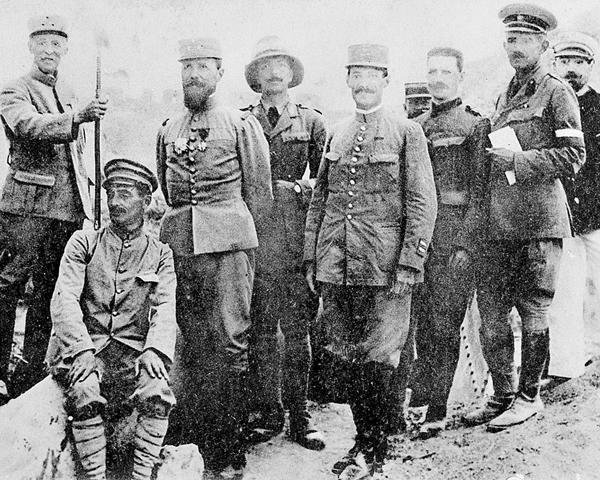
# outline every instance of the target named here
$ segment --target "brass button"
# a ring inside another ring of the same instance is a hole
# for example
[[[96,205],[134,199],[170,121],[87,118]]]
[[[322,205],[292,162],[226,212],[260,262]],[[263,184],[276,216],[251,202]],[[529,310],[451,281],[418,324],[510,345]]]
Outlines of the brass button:
[[[116,292],[118,294],[122,294],[124,291],[124,289],[117,289]]]
[[[358,158],[356,157],[352,157],[352,161],[355,162],[359,161],[358,160]]]
[[[119,268],[118,271],[118,273],[122,274],[126,272],[126,269],[124,268]]]
[[[366,126],[362,125],[360,126],[360,130],[364,132],[365,130],[366,132]]]
[[[361,136],[358,136],[357,139],[360,143],[361,142],[365,139]]]
[[[354,146],[354,150],[357,152],[360,152],[360,148],[361,147],[357,146],[355,148]]]
[[[356,173],[356,170],[353,166],[350,170],[350,172],[354,174]]]
[[[196,199],[192,199],[191,202],[192,205],[197,205],[197,203],[198,203]]]
[[[196,173],[196,169],[195,167],[191,167],[190,170],[191,173]]]
[[[193,195],[194,195],[198,192],[194,189],[193,189],[189,192]]]
[[[351,196],[353,196],[354,195],[353,191],[348,191],[348,195]]]
[[[351,179],[349,183],[351,184],[349,185],[355,185],[356,181],[355,183],[355,180]]]
[[[124,248],[128,248],[132,245],[129,243],[130,242],[126,240],[124,243]]]
[[[116,316],[115,317],[119,315],[119,312],[117,311],[113,311],[112,314],[112,316]]]
[[[352,209],[353,208],[353,204],[351,203],[349,203],[348,206],[348,208]]]
[[[348,220],[351,220],[352,219],[352,215],[350,214],[349,214],[346,216]]]

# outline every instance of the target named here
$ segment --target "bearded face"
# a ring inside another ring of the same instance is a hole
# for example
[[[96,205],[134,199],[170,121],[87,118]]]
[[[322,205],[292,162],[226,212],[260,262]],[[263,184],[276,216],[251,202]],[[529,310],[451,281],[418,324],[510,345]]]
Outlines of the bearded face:
[[[201,58],[197,59],[184,60],[182,63],[182,81],[184,97],[184,103],[187,108],[191,110],[200,110],[204,109],[208,99],[216,90],[217,84],[222,77],[224,71],[220,67],[220,61],[213,58]]]

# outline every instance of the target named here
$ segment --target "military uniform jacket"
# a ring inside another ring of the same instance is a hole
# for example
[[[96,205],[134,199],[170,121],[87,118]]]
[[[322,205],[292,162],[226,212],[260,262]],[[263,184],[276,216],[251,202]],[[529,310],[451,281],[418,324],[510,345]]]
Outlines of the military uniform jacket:
[[[275,197],[275,204],[268,219],[264,234],[260,239],[259,258],[257,265],[257,272],[278,270],[291,271],[301,271],[304,240],[304,230],[307,210],[312,194],[310,182],[302,178],[308,165],[310,178],[315,178],[323,155],[327,134],[326,122],[322,115],[315,110],[289,102],[284,107],[275,128],[271,126],[262,103],[246,108],[259,120],[269,144],[271,175],[273,181],[282,180],[289,182],[291,186],[273,186]],[[294,191],[293,184],[299,186],[300,192]]]
[[[425,137],[420,125],[382,107],[377,111],[366,114],[357,113],[334,128],[327,152],[320,167],[307,219],[304,261],[316,262],[317,280],[339,285],[388,286],[395,272],[401,267],[411,268],[419,272],[418,278],[422,280],[423,263],[433,231],[437,208],[434,180]]]
[[[92,350],[97,354],[112,342],[120,342],[140,352],[150,348],[157,350],[168,360],[173,361],[176,334],[175,301],[176,280],[171,249],[140,229],[128,235],[118,235],[114,227],[108,226],[98,231],[88,230],[76,231],[67,244],[61,262],[59,275],[51,303],[53,330],[46,358],[47,363],[52,367],[57,366],[86,350]]]
[[[505,172],[492,168],[489,176],[490,209],[488,226],[490,237],[494,239],[561,238],[571,236],[570,215],[564,190],[559,177],[576,173],[585,161],[585,151],[578,104],[572,89],[561,80],[538,66],[511,99],[506,92],[500,96],[491,120],[492,132],[509,125],[514,129],[523,151],[514,153],[515,184],[509,185]],[[510,88],[516,82],[513,78]]]
[[[484,200],[486,171],[485,157],[489,130],[489,122],[462,104],[462,100],[458,98],[438,105],[434,103],[431,109],[414,120],[423,127],[427,140],[437,192],[438,210],[433,239],[433,245],[452,245],[470,250],[475,249],[480,240],[480,229],[482,217],[486,213]]]
[[[62,78],[46,74],[33,65],[31,72],[5,86],[0,93],[0,111],[6,135],[10,143],[9,160],[10,165],[0,201],[0,211],[77,222],[92,216],[89,189],[90,181],[81,157],[84,144],[84,130],[73,127],[74,110],[77,101],[73,92]]]
[[[565,179],[565,188],[573,216],[574,231],[578,234],[584,234],[600,228],[600,95],[590,87],[584,94],[578,97],[586,151],[586,162],[578,173]]]
[[[258,121],[250,113],[216,105],[212,98],[209,107],[204,111],[195,113],[188,110],[179,116],[166,122],[159,131],[157,143],[157,172],[162,191],[169,207],[162,221],[160,236],[162,241],[169,244],[176,255],[184,256],[256,248],[258,244],[255,222],[260,225],[272,202],[272,195],[268,145]]]

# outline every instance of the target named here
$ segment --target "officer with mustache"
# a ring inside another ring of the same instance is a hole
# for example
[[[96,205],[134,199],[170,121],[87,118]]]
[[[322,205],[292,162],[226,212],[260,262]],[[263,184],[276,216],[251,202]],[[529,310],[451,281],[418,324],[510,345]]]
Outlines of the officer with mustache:
[[[259,123],[251,114],[220,105],[215,93],[223,74],[221,44],[211,37],[180,41],[180,58],[185,112],[166,121],[160,129],[157,142],[157,174],[168,208],[162,221],[160,239],[172,247],[178,280],[177,299],[177,320],[185,342],[185,366],[192,379],[188,397],[182,398],[183,436],[197,444],[209,469],[218,472],[242,469],[245,465],[245,444],[241,434],[246,422],[246,374],[248,366],[248,333],[250,326],[250,308],[254,275],[254,251],[258,245],[257,231],[271,208],[272,195],[268,145]]]
[[[600,286],[600,96],[588,83],[593,69],[598,48],[598,40],[589,34],[578,31],[564,31],[553,40],[555,72],[570,84],[578,98],[586,150],[586,163],[576,175],[568,175],[563,180],[572,214],[575,238],[565,240],[565,254],[561,264],[556,295],[552,305],[551,313],[553,322],[550,328],[551,339],[548,375],[571,378],[583,374],[585,362],[600,353],[599,301],[598,290]],[[586,289],[586,284],[591,282],[595,288],[590,294]]]
[[[325,120],[319,112],[290,100],[287,90],[301,84],[305,69],[299,58],[292,54],[278,37],[266,36],[257,43],[254,57],[245,70],[246,79],[251,89],[262,94],[260,102],[245,109],[258,119],[269,142],[272,179],[274,183],[275,205],[257,251],[257,263],[252,310],[253,328],[250,346],[254,401],[253,420],[249,426],[256,441],[268,439],[282,430],[285,417],[284,402],[290,411],[290,438],[308,449],[320,450],[325,447],[323,436],[312,424],[307,407],[308,385],[311,357],[309,325],[317,313],[318,297],[310,292],[305,282],[302,259],[306,213],[312,193],[312,180],[302,178],[308,166],[310,179],[316,177],[326,141],[327,132]],[[285,341],[283,352],[279,351],[278,330],[283,333]]]
[[[80,108],[74,91],[59,68],[62,59],[68,52],[68,29],[66,20],[58,15],[38,15],[30,18],[28,47],[34,61],[30,71],[6,84],[0,93],[0,112],[6,136],[10,144],[8,170],[0,201],[0,405],[11,396],[17,396],[47,375],[43,364],[52,325],[49,308],[63,250],[72,233],[81,228],[85,219],[92,219],[92,205],[89,188],[90,180],[81,156],[85,145],[84,124],[102,119],[108,108],[107,99],[95,99]],[[14,330],[16,306],[31,276],[34,288],[27,312],[23,351],[24,362],[19,364],[7,392],[6,385]]]
[[[455,48],[443,47],[430,50],[427,56],[427,88],[433,99],[431,109],[414,120],[422,126],[427,138],[438,198],[438,211],[432,243],[433,248],[426,262],[424,283],[418,286],[413,295],[413,320],[416,326],[417,359],[413,366],[410,386],[412,393],[409,406],[426,409],[425,422],[419,425],[417,436],[427,439],[445,429],[447,402],[460,353],[460,327],[473,297],[475,286],[474,280],[475,256],[481,241],[479,229],[484,207],[485,150],[490,123],[463,103],[460,94],[463,78],[463,53]]]
[[[423,265],[433,230],[437,207],[432,169],[422,128],[402,115],[387,109],[382,102],[384,89],[389,83],[387,46],[367,44],[349,46],[346,81],[356,105],[355,113],[334,128],[326,153],[321,163],[307,218],[304,251],[307,281],[312,291],[320,284],[323,301],[322,321],[326,347],[340,370],[350,372],[345,385],[357,433],[354,447],[332,467],[334,472],[345,478],[381,478],[382,467],[387,453],[393,377],[408,335],[412,288],[423,279]]]
[[[466,415],[464,419],[471,426],[488,422],[488,430],[497,431],[522,423],[544,408],[539,392],[541,376],[545,367],[549,349],[548,310],[554,295],[555,283],[562,252],[562,239],[571,236],[570,218],[564,190],[559,178],[577,173],[585,161],[585,150],[577,100],[572,89],[543,66],[541,59],[548,47],[547,32],[558,25],[552,13],[538,6],[526,4],[511,4],[501,10],[499,15],[505,25],[506,37],[504,47],[515,75],[496,103],[496,109],[491,118],[492,133],[502,130],[499,134],[514,132],[521,148],[505,148],[509,141],[488,149],[489,175],[486,182],[486,195],[489,199],[488,214],[481,218],[488,237],[483,247],[478,288],[478,301],[482,322],[480,333],[483,353],[492,375],[494,395],[480,408]],[[514,362],[514,340],[510,320],[510,312],[513,307],[517,308],[522,320],[521,371],[518,378]]]

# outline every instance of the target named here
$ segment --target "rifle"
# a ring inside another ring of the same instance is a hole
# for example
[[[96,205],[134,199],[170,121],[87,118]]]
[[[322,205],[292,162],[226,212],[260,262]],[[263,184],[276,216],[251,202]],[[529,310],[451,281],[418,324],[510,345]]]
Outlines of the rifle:
[[[95,168],[94,201],[94,229],[99,230],[101,226],[101,152],[100,147],[101,132],[100,119],[95,120],[94,138]],[[96,67],[96,88],[95,95],[97,99],[101,97],[101,59],[100,48],[98,48]]]

